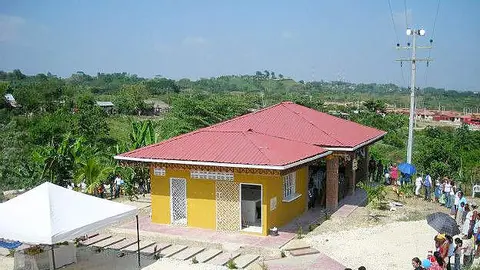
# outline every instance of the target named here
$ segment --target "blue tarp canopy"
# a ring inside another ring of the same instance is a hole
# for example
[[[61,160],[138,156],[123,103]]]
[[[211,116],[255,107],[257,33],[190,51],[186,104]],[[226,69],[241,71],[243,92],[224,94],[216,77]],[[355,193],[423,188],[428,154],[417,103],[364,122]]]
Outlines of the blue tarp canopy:
[[[411,176],[416,173],[416,167],[409,163],[402,163],[398,165],[398,170],[404,174],[410,175]]]
[[[15,249],[22,245],[22,243],[18,241],[12,242],[10,241],[0,240],[0,247],[2,248],[11,249]]]

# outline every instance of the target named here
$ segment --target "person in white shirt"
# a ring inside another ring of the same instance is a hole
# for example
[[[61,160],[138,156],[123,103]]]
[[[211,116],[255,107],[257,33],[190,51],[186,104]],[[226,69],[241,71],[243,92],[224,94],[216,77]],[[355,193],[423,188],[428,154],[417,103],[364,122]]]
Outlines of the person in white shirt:
[[[82,182],[80,186],[81,186],[81,189],[82,193],[85,193],[87,188],[87,186],[85,182]]]
[[[447,208],[451,208],[452,206],[452,196],[451,198],[450,194],[452,190],[452,186],[450,181],[448,180],[446,180],[444,187],[444,193],[446,200],[445,205]]]
[[[419,175],[416,179],[415,182],[415,194],[416,196],[420,196],[420,190],[422,186],[422,176]]]
[[[117,176],[114,181],[115,185],[115,198],[119,198],[120,194],[121,185],[123,184],[123,180],[121,178],[119,174],[117,174]]]

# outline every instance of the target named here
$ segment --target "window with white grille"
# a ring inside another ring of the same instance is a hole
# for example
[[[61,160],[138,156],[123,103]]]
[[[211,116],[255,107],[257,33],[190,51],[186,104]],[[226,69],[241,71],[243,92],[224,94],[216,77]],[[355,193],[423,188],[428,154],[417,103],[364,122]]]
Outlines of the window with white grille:
[[[293,172],[283,176],[283,200],[286,201],[292,200],[297,194],[296,193],[295,181],[296,176],[295,172]]]
[[[194,179],[205,179],[210,180],[229,181],[233,181],[234,179],[234,173],[232,172],[222,172],[202,171],[192,170],[191,173],[191,178]]]
[[[154,168],[154,175],[157,176],[165,176],[166,172],[165,168]]]

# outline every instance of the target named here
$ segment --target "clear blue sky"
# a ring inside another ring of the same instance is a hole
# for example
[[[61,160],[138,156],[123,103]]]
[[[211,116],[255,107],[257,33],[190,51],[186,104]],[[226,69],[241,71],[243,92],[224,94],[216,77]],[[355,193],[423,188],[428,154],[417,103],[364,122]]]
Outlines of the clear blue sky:
[[[126,72],[148,77],[159,75],[176,79],[185,77],[193,79],[230,74],[252,74],[257,70],[272,70],[298,80],[344,80],[352,82],[367,82],[408,84],[410,76],[408,64],[404,64],[404,79],[402,79],[400,65],[393,59],[407,55],[394,49],[397,41],[387,0],[369,1],[340,0],[336,1],[249,1],[208,1],[150,1],[98,0],[40,1],[36,0],[14,1],[0,0],[0,70],[21,69],[24,73],[31,74],[51,72],[65,78],[78,70],[92,75],[101,72]],[[418,87],[427,85],[463,90],[480,90],[480,0],[456,1],[442,0],[434,34],[435,47],[430,54],[435,60],[428,69],[426,80],[424,63],[418,66]],[[437,0],[407,1],[407,16],[409,26],[426,28],[427,36],[419,40],[420,45],[427,45],[432,33],[437,4]],[[402,45],[407,43],[404,0],[391,0],[396,31]],[[423,50],[419,56],[428,56],[428,51]]]

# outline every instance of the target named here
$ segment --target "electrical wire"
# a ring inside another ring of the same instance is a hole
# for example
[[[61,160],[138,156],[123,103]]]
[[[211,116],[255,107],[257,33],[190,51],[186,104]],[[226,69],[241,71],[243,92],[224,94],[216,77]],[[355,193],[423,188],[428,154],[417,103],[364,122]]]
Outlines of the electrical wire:
[[[434,40],[435,34],[436,24],[439,12],[440,6],[440,0],[438,0],[437,5],[436,13],[435,15],[432,32],[432,36],[431,40]],[[427,64],[425,71],[425,79],[424,77],[425,83],[425,87],[427,87],[428,79],[428,69],[429,65]],[[429,48],[428,57],[429,59],[431,56],[431,54],[432,48]]]
[[[409,28],[407,11],[407,4],[406,0],[404,0],[404,9],[405,19],[406,29],[408,29]]]
[[[392,24],[396,39],[397,44],[400,44],[399,38],[396,27],[395,23],[394,16],[391,4],[391,0],[388,0],[388,3],[391,16]],[[400,67],[402,80],[404,87],[406,84],[406,82],[404,72],[402,65]]]

